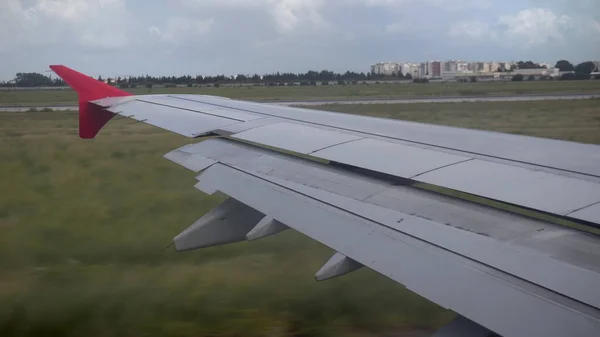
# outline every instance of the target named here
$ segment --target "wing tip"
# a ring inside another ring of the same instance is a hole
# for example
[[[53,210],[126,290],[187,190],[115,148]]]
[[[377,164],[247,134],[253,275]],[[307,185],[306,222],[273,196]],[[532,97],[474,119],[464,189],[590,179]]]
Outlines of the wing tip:
[[[48,67],[61,78],[77,93],[79,102],[79,137],[83,139],[89,139],[94,138],[101,129],[114,115],[112,112],[104,110],[102,107],[95,105],[89,102],[97,99],[109,97],[114,97],[131,96],[132,94],[114,87],[106,83],[97,80],[89,76],[63,65],[57,64],[53,64]]]

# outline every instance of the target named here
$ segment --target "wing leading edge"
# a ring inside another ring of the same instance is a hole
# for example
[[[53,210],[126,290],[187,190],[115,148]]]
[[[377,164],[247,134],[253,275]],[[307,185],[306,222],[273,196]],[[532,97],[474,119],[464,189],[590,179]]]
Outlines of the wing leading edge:
[[[261,104],[200,95],[134,95],[97,86],[93,79],[61,66],[52,68],[80,93],[80,136],[91,139],[112,116],[119,114],[189,137],[220,135],[229,139],[210,139],[172,151],[164,157],[200,174],[195,188],[209,194],[219,191],[231,196],[229,200],[204,216],[174,239],[176,250],[189,250],[265,237],[292,228],[328,246],[338,252],[314,275],[318,281],[338,276],[366,266],[404,285],[414,292],[458,313],[460,317],[439,333],[474,331],[483,335],[491,330],[505,336],[596,336],[600,330],[600,299],[596,291],[600,285],[600,247],[596,236],[500,210],[416,188],[410,182],[422,182],[453,189],[593,224],[600,223],[600,152],[597,146],[420,124]],[[264,149],[256,145],[289,151],[325,161],[317,162]],[[461,132],[482,141],[465,142]],[[512,152],[519,147],[525,155]],[[564,152],[564,159],[552,157]],[[352,173],[346,167],[361,169]]]

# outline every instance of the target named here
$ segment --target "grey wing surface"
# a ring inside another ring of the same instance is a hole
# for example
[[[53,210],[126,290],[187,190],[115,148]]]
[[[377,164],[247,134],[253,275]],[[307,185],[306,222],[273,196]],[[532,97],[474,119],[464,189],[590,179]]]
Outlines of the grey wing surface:
[[[459,318],[440,332],[440,336],[469,331],[482,336],[492,331],[504,336],[600,336],[600,242],[596,235],[422,188],[429,185],[516,206],[592,226],[600,226],[600,146],[522,136],[263,104],[202,95],[145,95],[102,99],[91,102],[105,110],[141,121],[186,136],[202,140],[165,154],[166,158],[198,173],[196,188],[210,194],[220,191],[230,198],[173,239],[177,250],[189,250],[264,237],[292,228],[324,244],[338,252],[314,275],[318,281],[338,276],[365,266],[400,283],[412,291],[459,314]],[[203,140],[203,136],[220,136]]]

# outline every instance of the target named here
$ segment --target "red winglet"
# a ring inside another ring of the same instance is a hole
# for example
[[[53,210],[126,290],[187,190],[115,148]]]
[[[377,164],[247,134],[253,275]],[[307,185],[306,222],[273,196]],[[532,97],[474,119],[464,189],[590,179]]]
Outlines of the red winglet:
[[[79,101],[79,136],[82,138],[94,138],[100,130],[114,115],[113,113],[105,110],[89,102],[94,100],[111,97],[131,96],[132,94],[106,84],[62,65],[51,65],[50,68],[72,88],[77,92]]]

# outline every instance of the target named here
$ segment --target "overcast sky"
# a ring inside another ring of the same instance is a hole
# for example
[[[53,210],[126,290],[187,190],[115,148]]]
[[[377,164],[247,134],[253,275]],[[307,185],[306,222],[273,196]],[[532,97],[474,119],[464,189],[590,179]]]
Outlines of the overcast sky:
[[[600,58],[600,0],[168,0],[0,0],[0,80],[12,79],[16,72],[44,72],[49,64],[64,64],[94,76],[152,75],[265,73],[279,71],[302,71],[316,69],[368,71],[370,64],[380,61],[422,61],[430,59],[497,60],[533,60],[553,63],[562,57],[577,62]]]

